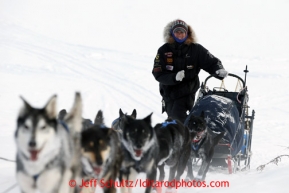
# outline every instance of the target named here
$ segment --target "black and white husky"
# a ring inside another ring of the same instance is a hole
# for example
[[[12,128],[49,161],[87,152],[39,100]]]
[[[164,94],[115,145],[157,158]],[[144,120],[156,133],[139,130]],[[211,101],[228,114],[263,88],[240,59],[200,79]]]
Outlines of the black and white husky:
[[[157,162],[159,150],[158,142],[156,136],[155,132],[151,124],[151,114],[143,119],[136,119],[128,115],[124,115],[121,120],[122,130],[123,131],[122,138],[122,142],[124,154],[124,158],[121,166],[120,175],[120,181],[127,180],[131,182],[136,180],[137,174],[142,173],[146,173],[146,179],[152,182],[156,181],[157,167]],[[122,192],[131,192],[133,188],[125,189],[128,187],[122,187]],[[150,193],[152,187],[148,185],[145,191],[146,193]]]
[[[154,128],[156,132],[160,149],[159,152],[159,156],[158,167],[160,171],[159,181],[163,181],[165,176],[164,165],[168,166],[170,169],[168,181],[176,180],[179,181],[181,176],[183,173],[187,164],[189,157],[190,159],[191,147],[191,141],[190,134],[188,128],[183,125],[180,121],[169,118],[161,124],[157,124]]]
[[[82,125],[82,119],[81,115],[82,111],[82,105],[80,93],[76,93],[74,104],[70,112],[64,117],[64,121],[60,122],[57,120],[56,95],[52,96],[44,108],[35,108],[23,99],[24,105],[19,114],[17,121],[17,128],[15,134],[15,138],[17,149],[17,154],[16,161],[17,167],[16,174],[18,183],[22,193],[31,193],[35,192],[48,193],[62,193],[81,192],[77,187],[81,182],[81,166],[80,133]],[[69,187],[69,182],[74,183],[75,188]]]

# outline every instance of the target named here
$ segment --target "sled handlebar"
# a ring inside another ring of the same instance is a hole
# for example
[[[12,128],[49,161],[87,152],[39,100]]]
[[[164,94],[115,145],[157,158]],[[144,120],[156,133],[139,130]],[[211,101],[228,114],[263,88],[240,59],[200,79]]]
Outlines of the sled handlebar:
[[[234,74],[228,73],[228,76],[234,77],[238,79],[242,82],[243,86],[244,89],[246,85],[245,84],[244,80],[240,77]],[[204,87],[205,87],[207,82],[210,78],[215,77],[215,78],[220,77],[216,74],[212,74],[206,78],[204,82]]]

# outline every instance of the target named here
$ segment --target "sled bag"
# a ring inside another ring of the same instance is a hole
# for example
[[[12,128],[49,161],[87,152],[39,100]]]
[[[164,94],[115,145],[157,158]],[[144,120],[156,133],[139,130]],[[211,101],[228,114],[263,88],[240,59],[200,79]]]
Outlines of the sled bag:
[[[202,111],[204,111],[205,118],[208,128],[212,130],[215,133],[222,132],[226,132],[222,140],[222,143],[227,143],[231,145],[231,155],[234,156],[239,152],[242,147],[243,143],[244,129],[244,112],[240,116],[236,104],[232,100],[221,96],[215,95],[207,95],[202,98],[195,104],[187,118],[188,121],[191,115],[200,116]],[[185,126],[186,124],[187,121],[185,121]]]

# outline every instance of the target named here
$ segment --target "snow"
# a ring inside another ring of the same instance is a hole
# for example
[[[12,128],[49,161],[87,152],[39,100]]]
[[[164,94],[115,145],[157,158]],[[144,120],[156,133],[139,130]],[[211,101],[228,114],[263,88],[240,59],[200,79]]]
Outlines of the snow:
[[[141,1],[124,0],[120,1],[68,0],[25,0],[0,0],[0,7],[0,115],[0,157],[15,161],[16,150],[14,136],[17,115],[22,103],[19,97],[21,95],[34,106],[42,107],[53,94],[58,94],[58,110],[71,107],[75,91],[80,91],[83,99],[83,117],[92,119],[100,108],[104,113],[105,123],[109,126],[118,115],[119,107],[125,112],[130,113],[137,108],[138,118],[142,118],[153,112],[153,124],[165,121],[166,115],[161,113],[161,98],[158,91],[158,85],[151,73],[154,58],[158,48],[163,44],[163,29],[168,22],[178,18],[183,19],[194,28],[199,43],[220,59],[227,70],[243,78],[245,66],[249,69],[247,80],[250,110],[256,110],[256,118],[254,123],[251,170],[230,175],[224,173],[208,172],[206,181],[228,181],[230,186],[225,188],[179,188],[178,193],[200,192],[288,192],[289,158],[284,156],[278,165],[268,164],[262,172],[255,170],[259,166],[267,163],[277,156],[289,154],[288,143],[289,108],[288,101],[289,59],[288,55],[289,33],[288,18],[289,1],[284,0],[268,1],[256,0],[252,1],[208,0],[181,0],[177,1],[163,0],[155,1],[151,0]],[[0,159],[0,193],[15,185],[15,163]],[[208,74],[202,71],[199,80],[204,81]],[[8,192],[15,193],[20,192],[17,185]],[[236,84],[228,78],[226,85]]]

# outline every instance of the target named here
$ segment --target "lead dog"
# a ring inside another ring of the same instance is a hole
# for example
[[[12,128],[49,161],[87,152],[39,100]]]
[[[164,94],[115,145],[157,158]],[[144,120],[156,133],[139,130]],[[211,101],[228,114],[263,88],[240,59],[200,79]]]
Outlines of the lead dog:
[[[33,107],[21,97],[24,103],[24,105],[18,116],[17,123],[17,128],[15,134],[15,139],[17,148],[16,165],[16,177],[22,193],[32,193],[37,191],[48,193],[61,193],[80,192],[78,188],[71,188],[68,184],[70,180],[75,180],[77,187],[80,182],[81,178],[80,147],[81,116],[82,108],[81,97],[79,93],[76,92],[74,104],[71,110],[64,118],[63,122],[61,123],[57,121],[56,99],[57,99],[56,95],[52,96],[44,108],[35,108]]]
[[[127,180],[131,182],[136,180],[137,174],[142,173],[146,173],[146,179],[152,182],[156,180],[157,169],[157,165],[159,149],[158,143],[155,132],[151,125],[151,114],[143,119],[135,119],[127,115],[124,115],[121,120],[122,130],[123,131],[122,138],[122,143],[124,155],[124,159],[121,166],[120,175],[120,181]],[[148,185],[145,190],[145,193],[150,193],[152,186]],[[131,188],[127,189],[126,187],[122,187],[122,192],[131,192]]]

